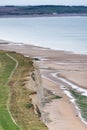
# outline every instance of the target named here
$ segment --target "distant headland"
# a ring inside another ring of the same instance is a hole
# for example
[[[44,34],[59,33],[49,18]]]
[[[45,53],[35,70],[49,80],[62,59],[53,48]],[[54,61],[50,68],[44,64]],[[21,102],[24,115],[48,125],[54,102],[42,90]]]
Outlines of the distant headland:
[[[18,6],[10,5],[8,6],[0,6],[0,17],[13,17],[18,16],[16,17],[25,16],[33,17],[37,16],[35,17],[40,16],[80,16],[78,15],[83,16],[87,16],[87,6],[71,6],[55,5],[46,5],[30,6],[31,5],[27,6]]]

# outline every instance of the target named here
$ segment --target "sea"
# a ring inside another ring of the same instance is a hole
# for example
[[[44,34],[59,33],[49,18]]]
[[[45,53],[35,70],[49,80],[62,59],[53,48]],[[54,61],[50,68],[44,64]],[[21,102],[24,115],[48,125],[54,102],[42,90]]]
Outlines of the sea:
[[[65,16],[61,17],[38,17],[20,18],[0,18],[0,39],[2,40],[6,40],[19,43],[36,45],[38,46],[45,47],[53,49],[58,50],[68,51],[76,53],[87,54],[87,17],[85,16],[70,16],[68,17]]]

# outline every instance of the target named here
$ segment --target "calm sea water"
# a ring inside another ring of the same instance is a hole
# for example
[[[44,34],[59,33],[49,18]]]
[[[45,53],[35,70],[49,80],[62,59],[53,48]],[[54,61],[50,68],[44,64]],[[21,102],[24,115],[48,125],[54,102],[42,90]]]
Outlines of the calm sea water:
[[[42,17],[40,18],[1,18],[0,21],[0,39],[8,40],[16,42],[23,42],[28,44],[32,44],[45,47],[49,47],[53,49],[62,50],[71,51],[79,53],[87,53],[87,17]]]

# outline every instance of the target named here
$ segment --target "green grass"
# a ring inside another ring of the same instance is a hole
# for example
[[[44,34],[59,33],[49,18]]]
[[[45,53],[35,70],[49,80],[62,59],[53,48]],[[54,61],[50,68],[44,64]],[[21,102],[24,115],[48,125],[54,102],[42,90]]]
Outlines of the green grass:
[[[81,112],[82,117],[86,120],[84,121],[87,121],[87,96],[84,96],[79,93],[78,92],[74,90],[70,90],[70,91],[75,98],[76,100],[76,102]]]
[[[13,122],[11,118],[7,109],[7,104],[9,93],[11,94],[9,106],[9,108],[11,112],[12,116],[15,120],[18,125],[20,126],[21,130],[47,130],[47,128],[41,121],[38,116],[34,112],[33,106],[31,103],[30,97],[29,97],[33,92],[25,87],[26,81],[26,76],[30,76],[30,74],[29,73],[33,71],[35,69],[33,65],[32,59],[30,58],[26,58],[23,56],[19,54],[13,53],[8,53],[17,60],[19,64],[11,79],[8,84],[8,87],[7,84],[6,84],[10,75],[16,64],[17,63],[10,58],[6,56],[6,53],[1,51],[0,54],[0,130],[19,130],[19,129]]]
[[[8,79],[10,75],[10,74],[14,68],[16,63],[13,61],[8,57],[7,57],[5,52],[0,52],[0,61],[1,65],[0,70],[0,130],[19,130],[19,129],[13,122],[9,114],[7,107],[8,95],[9,97],[10,90],[6,83],[7,83]]]

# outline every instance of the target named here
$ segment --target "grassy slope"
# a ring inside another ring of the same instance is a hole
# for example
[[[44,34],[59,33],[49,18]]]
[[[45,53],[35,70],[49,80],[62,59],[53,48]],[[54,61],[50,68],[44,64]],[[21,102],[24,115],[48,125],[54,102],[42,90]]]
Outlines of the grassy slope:
[[[8,97],[10,90],[6,83],[7,83],[8,79],[10,75],[10,74],[15,66],[15,62],[11,60],[11,59],[7,57],[5,53],[1,52],[0,53],[0,60],[1,64],[0,71],[0,130],[19,130],[19,129],[13,122],[11,118],[7,109],[7,103]]]
[[[12,121],[7,110],[7,101],[9,93],[11,93],[11,98],[9,106],[10,108],[11,113],[15,120],[21,128],[23,130],[47,130],[47,129],[43,123],[40,120],[37,115],[36,116],[33,110],[33,105],[32,107],[31,102],[28,96],[32,94],[32,91],[26,89],[24,85],[25,84],[25,80],[26,76],[29,76],[29,72],[30,72],[35,69],[34,68],[32,64],[32,60],[30,58],[26,58],[19,54],[14,53],[10,53],[10,55],[16,59],[19,63],[19,65],[16,70],[12,78],[8,84],[9,87],[5,86],[4,84],[6,83],[11,72],[15,66],[16,63],[13,60],[6,56],[4,52],[0,52],[0,130],[19,130],[19,129]]]

